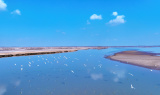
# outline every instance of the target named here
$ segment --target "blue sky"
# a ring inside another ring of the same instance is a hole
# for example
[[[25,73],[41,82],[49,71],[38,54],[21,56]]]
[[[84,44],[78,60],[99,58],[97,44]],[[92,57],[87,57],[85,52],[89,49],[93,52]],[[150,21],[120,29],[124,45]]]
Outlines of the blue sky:
[[[56,0],[58,1],[52,0],[22,0],[0,0],[0,46],[102,46],[137,45],[159,45],[160,37],[160,21],[159,17],[160,17],[159,7],[160,1],[158,0]]]

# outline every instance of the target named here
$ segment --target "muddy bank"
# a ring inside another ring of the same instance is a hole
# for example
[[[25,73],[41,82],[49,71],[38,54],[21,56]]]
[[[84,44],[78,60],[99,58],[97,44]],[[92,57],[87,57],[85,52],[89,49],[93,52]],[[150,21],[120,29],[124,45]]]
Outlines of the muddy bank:
[[[159,54],[155,53],[144,52],[138,51],[122,51],[124,52],[119,52],[111,56],[107,56],[106,58],[117,61],[119,61],[123,63],[134,65],[147,68],[151,69],[160,70],[160,56],[156,56]]]

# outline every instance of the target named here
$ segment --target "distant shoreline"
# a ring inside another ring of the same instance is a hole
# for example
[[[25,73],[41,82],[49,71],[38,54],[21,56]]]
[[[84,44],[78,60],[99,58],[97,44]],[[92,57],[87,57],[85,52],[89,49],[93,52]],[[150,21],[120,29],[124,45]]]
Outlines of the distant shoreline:
[[[128,48],[132,47],[137,48],[147,48],[156,47],[160,47],[160,46],[70,46],[66,47],[64,46],[58,47],[58,46],[56,47],[0,47],[0,58],[8,57],[21,56],[37,55],[48,54],[64,53],[70,52],[74,52],[80,50],[96,49],[100,49],[115,48]]]
[[[21,56],[37,55],[48,54],[62,53],[73,52],[80,50],[93,49],[106,49],[109,47],[0,47],[0,58],[8,57]]]
[[[141,52],[143,51],[123,51],[121,52],[115,53],[115,54],[111,56],[107,56],[106,58],[114,61],[118,61],[123,63],[128,64],[134,65],[147,68],[151,69],[160,70],[160,56],[155,56],[159,54],[160,53]]]

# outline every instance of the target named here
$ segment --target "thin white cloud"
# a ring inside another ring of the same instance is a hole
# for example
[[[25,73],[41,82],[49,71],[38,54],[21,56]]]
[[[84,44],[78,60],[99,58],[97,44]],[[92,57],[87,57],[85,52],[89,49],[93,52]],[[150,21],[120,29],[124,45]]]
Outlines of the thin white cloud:
[[[157,33],[154,33],[154,35],[159,35],[160,33],[159,32],[155,32]]]
[[[88,19],[87,22],[88,25],[91,24]]]
[[[86,30],[85,26],[84,28],[80,28],[83,30]]]
[[[92,20],[97,20],[95,19],[100,20],[102,19],[102,15],[92,14],[94,15],[90,16],[91,21]]]
[[[117,16],[119,14],[117,12],[113,12],[112,15]]]
[[[125,23],[125,19],[124,21],[125,16],[123,15],[119,15],[117,16],[116,17],[116,18],[109,21],[109,24],[121,24]]]
[[[2,0],[0,0],[0,10],[6,10],[7,6],[7,4]]]
[[[55,31],[64,35],[66,34],[66,32],[62,32],[61,30],[57,30]]]
[[[19,9],[17,9],[12,12],[10,13],[12,14],[21,15],[21,13]]]

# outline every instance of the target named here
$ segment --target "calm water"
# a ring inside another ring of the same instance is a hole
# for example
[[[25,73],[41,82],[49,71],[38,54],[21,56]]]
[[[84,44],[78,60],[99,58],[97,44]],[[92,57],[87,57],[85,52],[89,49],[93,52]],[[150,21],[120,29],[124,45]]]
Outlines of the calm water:
[[[131,65],[125,64],[107,59],[104,58],[104,55],[111,55],[118,51],[131,50],[138,50],[154,52],[160,52],[160,48],[109,48],[111,49],[99,50],[81,50],[76,52],[56,54],[44,55],[28,56],[22,57],[0,58],[0,95],[58,95],[160,95],[160,71],[156,70],[152,70],[144,68]]]

